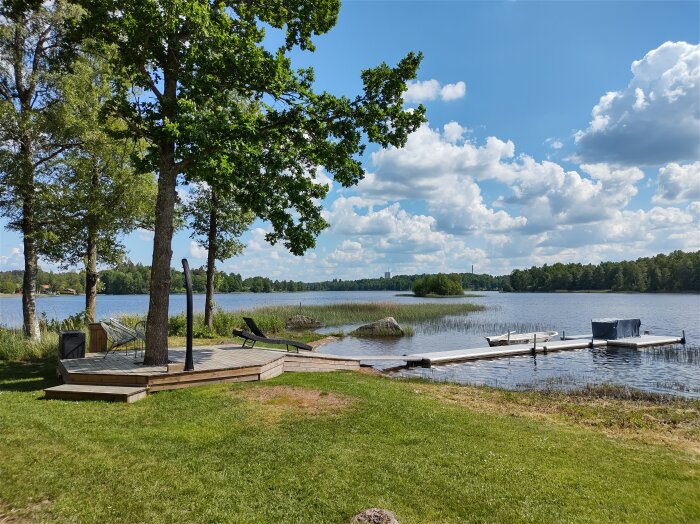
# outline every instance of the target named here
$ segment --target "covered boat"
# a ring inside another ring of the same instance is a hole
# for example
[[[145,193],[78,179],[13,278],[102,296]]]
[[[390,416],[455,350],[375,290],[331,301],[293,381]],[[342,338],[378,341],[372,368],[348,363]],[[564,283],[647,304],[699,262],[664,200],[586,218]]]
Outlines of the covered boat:
[[[490,346],[501,346],[519,344],[527,344],[535,341],[535,336],[537,342],[547,342],[559,334],[555,331],[540,331],[542,332],[519,333],[511,332],[501,335],[489,337],[485,337]]]

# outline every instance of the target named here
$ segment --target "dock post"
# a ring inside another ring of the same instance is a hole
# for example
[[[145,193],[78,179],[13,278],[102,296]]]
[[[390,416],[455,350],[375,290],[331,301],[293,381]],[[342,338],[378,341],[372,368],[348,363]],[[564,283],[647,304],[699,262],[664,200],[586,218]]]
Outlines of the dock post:
[[[686,339],[685,332],[683,329],[682,332],[681,344],[685,345],[686,343]]]
[[[533,354],[536,353],[536,342],[537,338],[535,333],[533,343],[533,349],[532,347]]]

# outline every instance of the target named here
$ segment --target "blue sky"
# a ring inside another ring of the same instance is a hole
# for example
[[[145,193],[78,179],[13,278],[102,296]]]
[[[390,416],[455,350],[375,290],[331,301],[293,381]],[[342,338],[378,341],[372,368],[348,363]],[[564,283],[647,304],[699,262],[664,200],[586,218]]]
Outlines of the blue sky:
[[[319,237],[317,248],[301,258],[290,255],[280,246],[269,247],[263,239],[267,224],[257,222],[244,238],[248,246],[245,254],[218,265],[222,270],[282,279],[372,278],[390,269],[394,274],[470,270],[499,273],[543,263],[629,259],[679,249],[700,250],[700,4],[695,2],[344,2],[336,28],[316,39],[317,51],[293,54],[295,66],[314,66],[318,89],[353,96],[361,90],[359,71],[383,61],[394,63],[409,51],[423,51],[424,59],[417,81],[406,93],[407,108],[419,102],[426,106],[428,123],[411,137],[405,148],[382,151],[370,145],[363,161],[368,176],[357,188],[343,189],[334,183],[324,204],[331,227]],[[131,259],[150,264],[152,242],[150,233],[139,230],[125,239]],[[0,260],[5,268],[21,267],[20,236],[3,230]],[[187,256],[194,267],[206,262],[185,231],[175,235],[173,261]],[[327,183],[321,172],[318,183]]]

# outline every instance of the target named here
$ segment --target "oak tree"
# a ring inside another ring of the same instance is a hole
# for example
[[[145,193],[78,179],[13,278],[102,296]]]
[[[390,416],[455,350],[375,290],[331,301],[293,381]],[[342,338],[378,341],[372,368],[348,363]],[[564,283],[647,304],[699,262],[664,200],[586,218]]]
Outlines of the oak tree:
[[[313,246],[317,235],[326,226],[317,199],[325,196],[325,188],[308,175],[321,165],[344,187],[357,183],[364,175],[360,160],[367,141],[399,147],[424,120],[424,109],[404,110],[402,96],[408,80],[414,78],[422,56],[411,52],[394,67],[383,64],[361,72],[365,92],[351,99],[313,90],[313,69],[293,69],[289,55],[294,48],[313,51],[312,36],[327,32],[336,24],[340,1],[336,0],[76,0],[86,11],[76,31],[76,38],[86,38],[113,51],[111,65],[117,76],[115,101],[107,106],[111,113],[125,120],[131,137],[148,142],[148,161],[159,174],[145,362],[152,365],[167,363],[167,333],[173,227],[177,185],[181,175],[197,176],[199,163],[216,155],[222,160],[213,180],[206,180],[214,190],[221,180],[237,188],[233,197],[240,207],[271,223],[270,243],[281,241],[295,255]],[[281,32],[283,43],[273,50],[265,31]],[[255,112],[230,101],[237,97],[259,105]]]

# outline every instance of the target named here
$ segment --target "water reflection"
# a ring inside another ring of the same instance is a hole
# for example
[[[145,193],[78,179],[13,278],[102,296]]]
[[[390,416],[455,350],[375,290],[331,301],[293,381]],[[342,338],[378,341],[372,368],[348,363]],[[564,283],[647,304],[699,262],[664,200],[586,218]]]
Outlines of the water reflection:
[[[469,362],[436,366],[430,369],[416,368],[402,370],[390,373],[395,376],[425,378],[430,380],[489,386],[511,389],[542,389],[571,390],[588,385],[609,383],[629,386],[647,391],[700,398],[700,346],[685,346],[678,345],[652,349],[600,348],[588,349]]]

